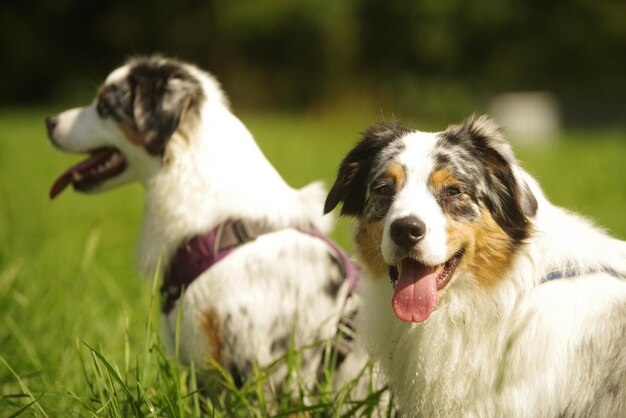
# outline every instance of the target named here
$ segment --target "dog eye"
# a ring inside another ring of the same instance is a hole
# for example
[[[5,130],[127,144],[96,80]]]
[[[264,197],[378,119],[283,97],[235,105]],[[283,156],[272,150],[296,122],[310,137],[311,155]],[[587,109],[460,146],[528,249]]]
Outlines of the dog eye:
[[[394,183],[393,179],[386,179],[373,185],[372,192],[379,195],[390,196],[394,194],[395,190]]]
[[[444,191],[445,196],[448,197],[452,197],[460,195],[462,193],[460,188],[456,186],[448,186]]]
[[[98,115],[102,118],[105,118],[111,115],[111,108],[109,104],[104,100],[100,99],[98,99],[96,107]]]

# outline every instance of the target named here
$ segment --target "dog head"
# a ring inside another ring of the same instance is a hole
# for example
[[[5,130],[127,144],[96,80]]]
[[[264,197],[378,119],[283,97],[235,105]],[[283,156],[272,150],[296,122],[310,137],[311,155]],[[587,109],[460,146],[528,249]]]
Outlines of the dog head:
[[[208,75],[189,64],[158,57],[131,59],[127,64],[113,71],[99,89],[93,102],[88,106],[72,109],[47,118],[46,123],[49,137],[53,144],[62,151],[89,154],[89,158],[65,171],[56,181],[50,191],[50,197],[54,198],[71,183],[75,190],[83,192],[101,191],[136,180],[147,181],[161,166],[167,153],[168,142],[178,134],[185,136],[197,122],[204,102],[212,99],[223,100],[218,84]]]
[[[537,210],[537,201],[524,181],[509,144],[504,140],[494,123],[484,116],[470,118],[463,123],[438,133],[428,133],[409,130],[398,123],[383,123],[367,130],[360,141],[349,153],[340,166],[337,179],[326,200],[325,211],[329,212],[342,202],[341,214],[357,218],[356,246],[362,261],[376,278],[388,273],[395,288],[392,305],[397,316],[404,321],[421,322],[427,319],[435,308],[441,294],[459,278],[478,281],[481,286],[493,286],[503,276],[515,252],[531,232],[531,219]]]

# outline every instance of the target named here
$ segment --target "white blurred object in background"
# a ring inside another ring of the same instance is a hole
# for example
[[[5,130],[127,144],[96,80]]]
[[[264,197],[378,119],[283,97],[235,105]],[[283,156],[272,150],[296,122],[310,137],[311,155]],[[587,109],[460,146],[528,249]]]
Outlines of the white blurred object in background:
[[[516,92],[514,93],[504,93],[494,97],[489,105],[489,112],[505,131],[506,135],[512,140],[520,144],[535,144],[551,142],[557,139],[560,127],[560,114],[558,104],[554,96],[548,92]]]

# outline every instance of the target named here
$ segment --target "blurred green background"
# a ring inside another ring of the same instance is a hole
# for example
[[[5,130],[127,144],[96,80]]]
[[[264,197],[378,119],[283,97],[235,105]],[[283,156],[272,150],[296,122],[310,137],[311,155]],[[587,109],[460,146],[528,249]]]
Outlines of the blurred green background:
[[[141,353],[151,288],[134,270],[134,248],[141,218],[143,194],[138,184],[91,197],[68,191],[51,203],[46,194],[55,177],[78,158],[54,151],[47,141],[43,121],[46,115],[89,101],[106,75],[131,55],[158,53],[193,61],[216,75],[230,97],[235,112],[251,130],[269,159],[295,188],[320,178],[330,186],[338,163],[368,124],[398,116],[413,128],[438,130],[471,114],[489,111],[493,98],[504,92],[543,91],[553,99],[560,129],[533,143],[516,142],[515,148],[525,167],[536,176],[553,201],[590,217],[620,238],[626,238],[626,135],[626,2],[621,0],[521,1],[404,0],[204,1],[155,1],[3,0],[0,11],[0,416],[9,416],[37,399],[25,412],[40,416],[82,415],[91,403],[86,376],[94,373],[80,361],[87,353],[82,341],[102,350],[112,362],[124,363]],[[349,222],[339,222],[334,238],[351,250]]]
[[[79,0],[4,0],[0,8],[0,75],[0,103],[11,105],[18,103],[64,102],[73,104],[89,96],[107,73],[130,55],[159,52],[192,61],[216,74],[239,110],[275,109],[335,111],[339,104],[365,106],[371,110],[444,123],[481,109],[493,95],[503,91],[548,90],[557,96],[567,123],[624,124],[626,88],[624,81],[626,50],[626,2],[619,0],[485,0],[470,2],[459,0],[268,0],[157,0],[149,2],[112,0],[98,2]]]

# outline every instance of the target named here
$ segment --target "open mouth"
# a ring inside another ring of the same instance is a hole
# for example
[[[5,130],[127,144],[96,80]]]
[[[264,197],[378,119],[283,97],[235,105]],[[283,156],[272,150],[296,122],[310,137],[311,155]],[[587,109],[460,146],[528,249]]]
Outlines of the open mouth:
[[[126,160],[122,153],[114,147],[104,147],[89,151],[89,158],[69,168],[59,176],[52,186],[49,192],[49,196],[52,200],[63,191],[71,183],[75,190],[82,191],[88,191],[108,179],[116,176],[123,172],[127,165]]]
[[[464,253],[463,249],[459,251],[444,263],[433,267],[426,266],[424,265],[425,268],[432,268],[437,275],[436,280],[437,286],[437,290],[444,288],[449,282]],[[396,287],[399,276],[398,266],[389,266],[389,273],[391,284]],[[415,260],[409,259],[405,259],[400,262],[413,262],[421,264]]]
[[[391,282],[394,287],[394,294],[392,300],[392,307],[397,317],[403,321],[412,322],[423,322],[430,316],[438,301],[438,291],[446,287],[449,283],[464,254],[463,249],[455,253],[452,257],[442,264],[434,266],[427,266],[412,258],[406,258],[400,261],[397,266],[389,266],[389,273]]]

